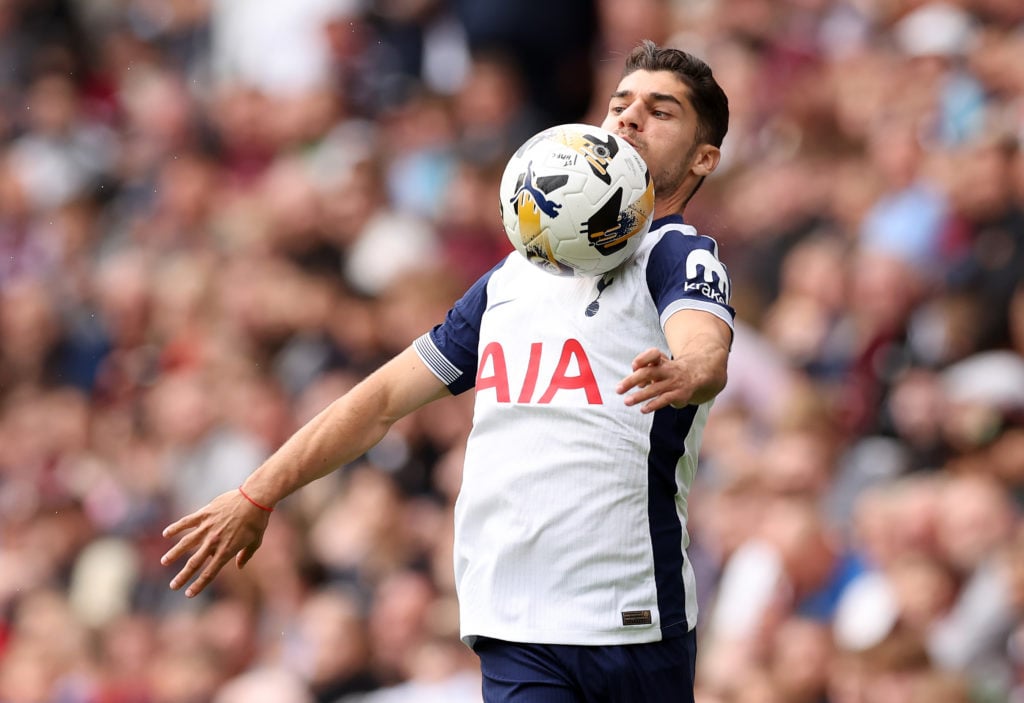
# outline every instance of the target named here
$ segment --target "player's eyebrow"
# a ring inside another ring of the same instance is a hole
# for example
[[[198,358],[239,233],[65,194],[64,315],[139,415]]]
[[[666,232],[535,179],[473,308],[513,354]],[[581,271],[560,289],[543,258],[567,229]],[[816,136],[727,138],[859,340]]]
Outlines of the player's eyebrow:
[[[648,100],[652,102],[670,102],[675,104],[682,108],[683,104],[677,97],[671,94],[658,92],[652,92],[647,94]],[[626,98],[634,95],[633,91],[627,90],[620,90],[612,93],[612,98]]]

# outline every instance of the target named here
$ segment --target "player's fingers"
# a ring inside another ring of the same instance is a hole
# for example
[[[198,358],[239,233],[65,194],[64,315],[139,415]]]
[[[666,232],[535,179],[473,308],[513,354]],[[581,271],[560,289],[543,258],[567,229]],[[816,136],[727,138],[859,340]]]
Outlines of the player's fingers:
[[[253,542],[244,547],[244,548],[236,554],[236,564],[239,569],[243,568],[245,566],[262,544],[263,535],[260,533]]]
[[[205,588],[216,576],[231,557],[230,553],[219,553],[214,555],[200,575],[185,591],[185,596],[191,598],[202,592]]]
[[[649,380],[638,383],[630,393],[625,397],[624,401],[627,406],[633,406],[641,404],[658,397],[665,389],[664,385],[653,380]]]
[[[641,407],[641,412],[645,414],[657,411],[670,405],[671,403],[671,396],[667,393],[663,393],[655,396]]]
[[[166,565],[173,563],[187,552],[191,550],[201,543],[203,536],[201,532],[197,531],[183,537],[161,557],[161,564]]]
[[[239,551],[236,555],[235,560],[237,568],[242,569],[249,561],[256,551],[256,546],[250,546]]]
[[[178,590],[185,584],[204,566],[211,556],[209,545],[203,544],[188,560],[182,568],[170,583],[171,590]]]
[[[619,395],[626,393],[635,388],[642,387],[645,383],[643,379],[643,375],[641,371],[637,371],[623,378],[616,386],[616,391]]]
[[[665,373],[663,368],[660,363],[643,365],[626,377],[617,385],[616,390],[619,394],[625,393],[632,389],[637,388],[646,390],[650,390],[652,386],[664,380]]]
[[[631,364],[634,371],[648,366],[660,364],[664,358],[662,352],[656,348],[649,348],[636,356]]]
[[[201,518],[201,514],[197,512],[185,516],[164,528],[162,535],[165,537],[171,537],[185,530],[196,526],[199,522]]]
[[[623,400],[627,406],[634,406],[641,405],[641,412],[648,413],[663,408],[671,403],[673,390],[671,384],[662,379],[641,386]]]
[[[647,403],[642,409],[645,413],[652,412],[667,406],[682,407],[687,404],[688,397],[683,394],[671,375],[665,373],[659,368],[648,368],[636,374],[648,379],[637,384],[636,390],[625,397],[625,405],[632,406]]]

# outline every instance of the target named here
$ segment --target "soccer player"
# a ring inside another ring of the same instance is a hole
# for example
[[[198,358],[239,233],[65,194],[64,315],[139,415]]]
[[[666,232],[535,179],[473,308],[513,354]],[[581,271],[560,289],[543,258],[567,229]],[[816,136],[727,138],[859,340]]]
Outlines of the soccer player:
[[[683,209],[704,178],[716,168],[728,121],[728,100],[705,63],[683,52],[643,42],[630,53],[602,125],[632,144],[648,164],[656,189],[655,220],[637,252],[624,265],[598,278],[567,278],[546,274],[514,252],[473,285],[440,323],[301,428],[237,489],[167,527],[164,535],[180,539],[162,558],[165,565],[193,553],[170,585],[192,597],[204,589],[230,559],[241,568],[259,547],[273,505],[302,486],[363,455],[400,418],[440,396],[476,389],[473,427],[467,444],[462,488],[455,509],[455,559],[462,637],[480,656],[486,702],[693,701],[696,610],[693,572],[687,557],[687,495],[696,470],[702,432],[713,398],[725,385],[734,314],[729,304],[729,282],[714,241],[683,222]]]

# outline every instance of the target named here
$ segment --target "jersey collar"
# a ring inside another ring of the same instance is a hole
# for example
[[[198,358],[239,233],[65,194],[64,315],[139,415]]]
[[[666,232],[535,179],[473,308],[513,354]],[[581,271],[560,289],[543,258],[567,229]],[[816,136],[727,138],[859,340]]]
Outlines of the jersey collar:
[[[650,226],[650,230],[654,230],[663,226],[671,224],[678,224],[680,225],[685,224],[682,214],[675,213],[653,220]]]

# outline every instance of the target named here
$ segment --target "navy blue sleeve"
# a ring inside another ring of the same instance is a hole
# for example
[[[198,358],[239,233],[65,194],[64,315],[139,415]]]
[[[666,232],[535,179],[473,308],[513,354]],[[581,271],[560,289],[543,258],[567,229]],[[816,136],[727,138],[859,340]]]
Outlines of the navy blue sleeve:
[[[648,287],[658,310],[662,326],[674,312],[684,309],[699,309],[715,315],[724,321],[732,328],[736,311],[729,305],[730,291],[730,282],[726,268],[717,257],[717,244],[713,238],[671,230],[666,233],[651,251],[646,271]]]
[[[481,319],[487,304],[487,284],[492,274],[503,264],[504,259],[474,283],[446,314],[445,320],[413,343],[416,350],[427,365],[446,385],[453,396],[474,387],[477,373],[479,339]]]

